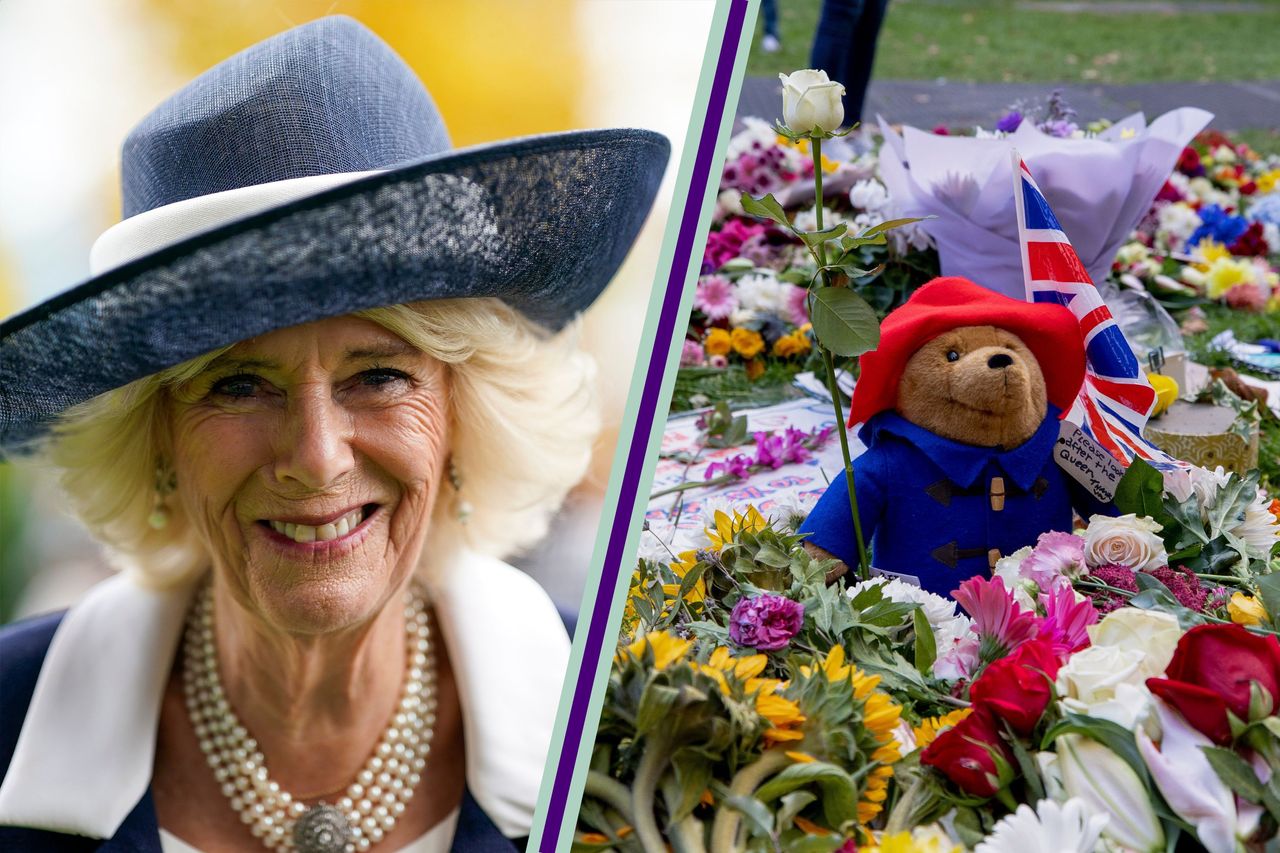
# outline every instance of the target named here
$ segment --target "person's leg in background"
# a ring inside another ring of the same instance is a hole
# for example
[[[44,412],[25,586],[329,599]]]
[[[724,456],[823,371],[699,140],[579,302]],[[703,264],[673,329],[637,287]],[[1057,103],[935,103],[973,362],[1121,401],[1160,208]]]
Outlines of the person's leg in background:
[[[824,0],[811,52],[812,68],[826,70],[830,78],[843,84],[846,91],[843,101],[845,110],[845,124],[849,126],[860,119],[873,65],[876,41],[885,16],[888,0]]]
[[[761,0],[761,11],[763,19],[764,34],[761,43],[762,50],[766,53],[776,53],[781,47],[780,38],[778,28],[777,0]]]

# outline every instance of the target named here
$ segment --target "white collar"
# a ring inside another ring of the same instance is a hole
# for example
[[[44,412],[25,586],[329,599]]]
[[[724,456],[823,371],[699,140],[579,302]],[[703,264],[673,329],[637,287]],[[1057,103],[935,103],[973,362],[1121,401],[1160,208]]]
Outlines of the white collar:
[[[64,617],[53,638],[41,670],[8,773],[0,789],[0,823],[110,839],[150,785],[160,705],[194,586],[156,592],[121,574],[98,585]],[[532,578],[498,560],[465,551],[429,586],[439,625],[454,670],[464,719],[467,783],[476,801],[504,835],[515,838],[529,833],[568,662],[569,640],[553,604]]]

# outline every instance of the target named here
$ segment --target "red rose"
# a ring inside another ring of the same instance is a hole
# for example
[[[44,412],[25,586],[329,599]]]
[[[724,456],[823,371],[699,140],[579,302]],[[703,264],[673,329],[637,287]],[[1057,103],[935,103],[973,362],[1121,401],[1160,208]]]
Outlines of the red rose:
[[[1270,696],[1270,708],[1264,710],[1264,716],[1276,713],[1280,708],[1280,643],[1275,636],[1262,637],[1251,633],[1239,625],[1211,624],[1191,628],[1179,641],[1165,677],[1147,679],[1148,688],[1182,714],[1193,727],[1221,745],[1229,743],[1232,739],[1227,710],[1243,721],[1248,721],[1252,682],[1257,682]]]
[[[1011,781],[1013,775],[1011,767],[1015,759],[1000,735],[998,722],[988,709],[978,706],[972,713],[950,729],[943,732],[921,753],[921,763],[937,768],[967,794],[989,798]]]
[[[995,716],[1008,722],[1019,735],[1027,736],[1034,730],[1052,697],[1052,684],[1061,665],[1051,643],[1037,639],[1022,644],[1012,654],[991,663],[970,688],[970,700],[976,705],[988,708]]]

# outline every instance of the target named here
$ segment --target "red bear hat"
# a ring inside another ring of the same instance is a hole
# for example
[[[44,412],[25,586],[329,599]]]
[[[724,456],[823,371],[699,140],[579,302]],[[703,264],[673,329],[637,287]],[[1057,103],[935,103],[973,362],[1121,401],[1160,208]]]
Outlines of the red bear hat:
[[[896,407],[899,384],[907,361],[918,349],[942,333],[957,327],[991,325],[1017,334],[1036,357],[1045,378],[1048,401],[1065,412],[1071,407],[1082,385],[1085,371],[1085,351],[1077,320],[1068,308],[1058,304],[1030,303],[1013,299],[959,277],[940,277],[921,286],[906,303],[889,314],[882,324],[879,348],[862,356],[860,375],[853,394],[849,425],[863,423],[879,412]]]

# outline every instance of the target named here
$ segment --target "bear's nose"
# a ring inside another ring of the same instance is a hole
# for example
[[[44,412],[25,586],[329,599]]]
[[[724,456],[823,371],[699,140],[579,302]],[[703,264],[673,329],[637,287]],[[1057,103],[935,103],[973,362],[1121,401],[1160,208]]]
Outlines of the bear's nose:
[[[993,356],[989,358],[988,363],[989,368],[994,369],[999,369],[1010,366],[1013,362],[1012,356],[1002,353]]]

